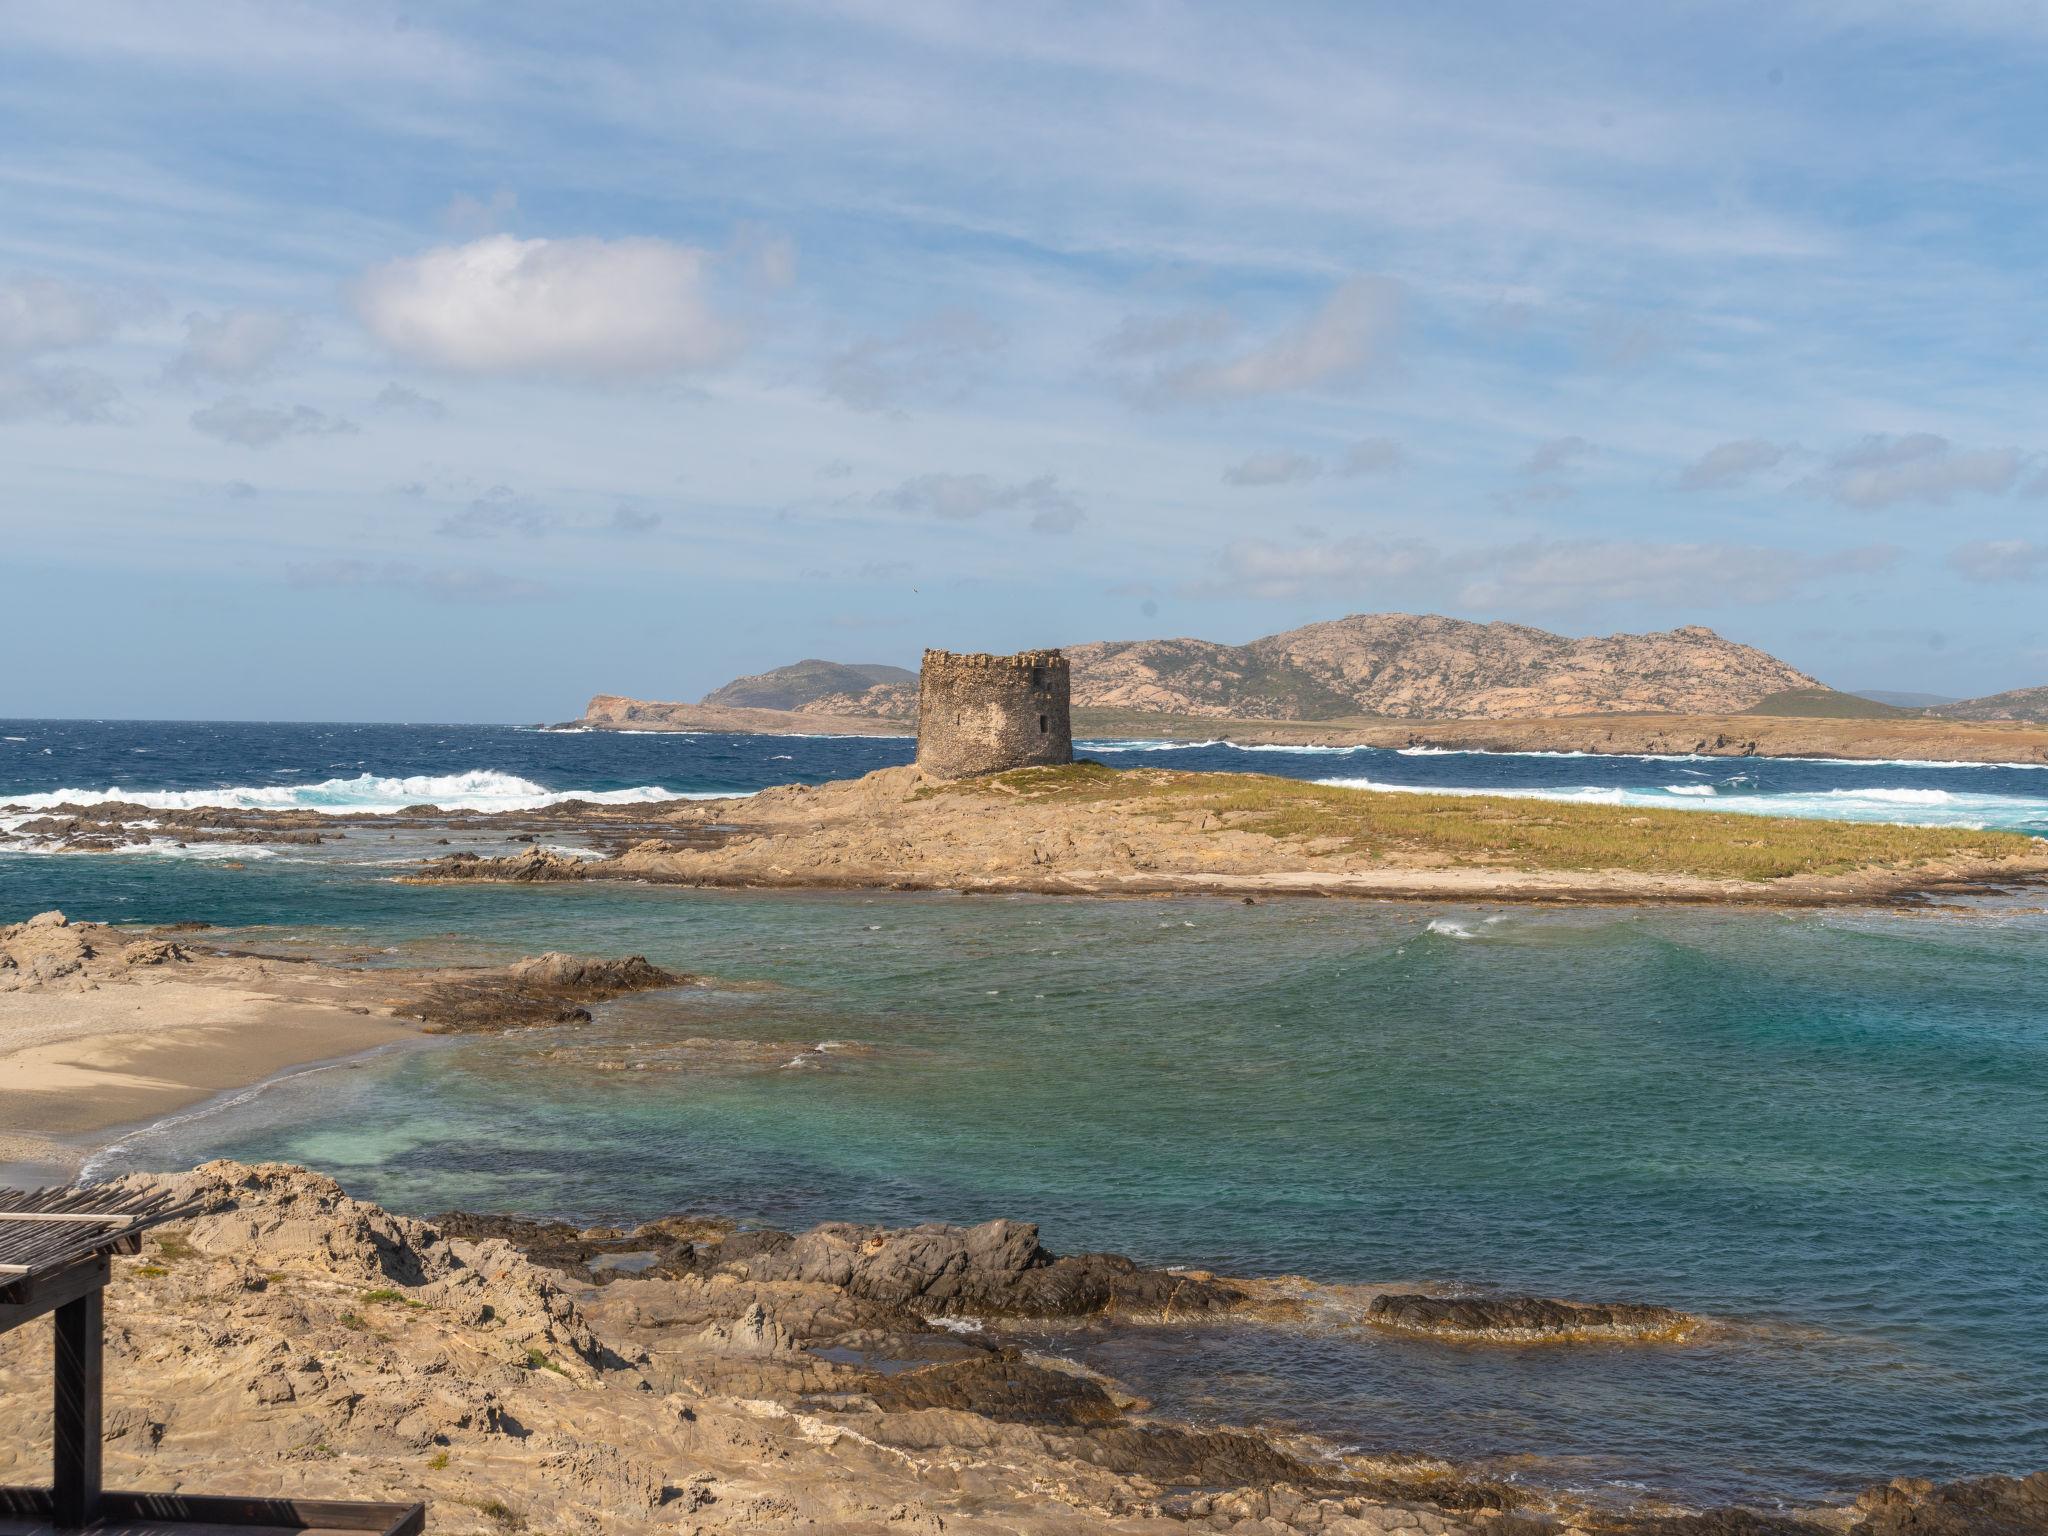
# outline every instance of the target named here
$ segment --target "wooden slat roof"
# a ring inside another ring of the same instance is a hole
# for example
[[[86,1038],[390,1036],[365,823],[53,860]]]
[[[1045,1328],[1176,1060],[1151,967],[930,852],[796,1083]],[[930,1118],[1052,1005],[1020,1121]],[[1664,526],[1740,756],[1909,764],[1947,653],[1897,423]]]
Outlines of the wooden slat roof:
[[[0,1286],[49,1274],[87,1255],[106,1250],[139,1231],[194,1213],[197,1201],[179,1201],[166,1192],[135,1193],[106,1186],[94,1188],[56,1187],[33,1190],[0,1188]]]

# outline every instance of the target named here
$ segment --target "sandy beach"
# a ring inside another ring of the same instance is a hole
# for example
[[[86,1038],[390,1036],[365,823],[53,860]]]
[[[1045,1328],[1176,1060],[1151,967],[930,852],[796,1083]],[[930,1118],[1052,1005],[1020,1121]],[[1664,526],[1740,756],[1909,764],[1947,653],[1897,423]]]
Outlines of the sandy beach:
[[[476,1031],[573,1016],[579,1002],[681,980],[647,966],[549,956],[511,966],[374,970],[212,950],[186,934],[70,921],[54,911],[0,931],[0,1163],[19,1164],[53,1180],[69,1176],[97,1142],[119,1128],[168,1116],[296,1067],[346,1058],[436,1032]]]

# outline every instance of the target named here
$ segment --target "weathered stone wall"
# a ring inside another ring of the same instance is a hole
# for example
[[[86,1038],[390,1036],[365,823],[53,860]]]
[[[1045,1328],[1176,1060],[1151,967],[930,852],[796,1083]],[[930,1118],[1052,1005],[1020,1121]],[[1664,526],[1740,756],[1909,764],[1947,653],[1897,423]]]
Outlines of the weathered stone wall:
[[[1019,766],[1071,763],[1070,677],[1067,659],[1057,650],[1031,651],[1005,656],[926,650],[920,676],[918,765],[935,775],[957,777],[997,772]]]

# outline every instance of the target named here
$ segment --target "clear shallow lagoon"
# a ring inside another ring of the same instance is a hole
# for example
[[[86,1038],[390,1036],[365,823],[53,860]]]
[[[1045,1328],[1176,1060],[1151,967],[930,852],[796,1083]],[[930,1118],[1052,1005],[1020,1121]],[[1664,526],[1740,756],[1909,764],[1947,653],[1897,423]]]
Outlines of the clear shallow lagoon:
[[[2018,911],[1967,917],[1418,908],[1381,904],[739,895],[611,887],[411,888],[389,883],[397,850],[347,844],[228,867],[169,857],[0,857],[0,912],[275,925],[323,943],[510,954],[547,947],[626,951],[753,986],[637,998],[604,1008],[589,1028],[445,1042],[287,1080],[239,1105],[131,1138],[105,1167],[180,1165],[215,1154],[300,1159],[405,1210],[493,1206],[595,1219],[714,1209],[773,1224],[1029,1216],[1054,1248],[1115,1247],[1150,1260],[1337,1282],[1454,1284],[1677,1304],[1737,1325],[1690,1348],[1475,1350],[1253,1329],[1172,1330],[1061,1340],[1179,1413],[1297,1423],[1352,1445],[1495,1458],[1531,1477],[1595,1487],[1638,1484],[1709,1498],[1824,1495],[1899,1472],[1946,1476],[2048,1465],[2048,1332],[2037,1310],[2048,1262],[2048,919]],[[754,777],[830,777],[841,753],[900,760],[908,743],[539,736],[529,759],[501,761],[509,731],[445,757],[293,748],[304,728],[236,727],[238,756],[105,782],[265,784],[246,762],[332,778],[506,772],[548,789],[743,788]],[[1898,788],[1905,772],[2043,779],[2025,770],[1856,769]],[[712,768],[654,776],[646,754],[695,752]],[[1576,774],[1621,778],[1644,765],[1563,759]],[[1525,759],[1465,759],[1466,772],[1528,773]],[[0,765],[0,800],[34,786]]]

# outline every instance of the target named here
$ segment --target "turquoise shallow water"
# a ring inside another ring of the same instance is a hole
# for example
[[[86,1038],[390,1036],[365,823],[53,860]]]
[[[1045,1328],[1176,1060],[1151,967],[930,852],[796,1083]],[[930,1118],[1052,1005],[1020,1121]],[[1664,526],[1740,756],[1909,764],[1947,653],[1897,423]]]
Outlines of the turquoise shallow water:
[[[1113,1247],[1155,1261],[1337,1282],[1409,1282],[1671,1303],[1728,1324],[1687,1348],[1460,1350],[1355,1334],[1216,1328],[1065,1335],[1051,1341],[1129,1380],[1170,1413],[1297,1424],[1355,1446],[1471,1457],[1535,1480],[1752,1500],[1830,1496],[1901,1472],[1943,1477],[2048,1466],[2048,1335],[2037,1306],[2048,1271],[2048,919],[2015,908],[1969,916],[1452,909],[1341,903],[1099,902],[941,897],[753,896],[624,888],[411,888],[388,878],[418,847],[354,842],[230,867],[173,857],[0,856],[0,916],[62,905],[76,916],[248,924],[251,943],[501,956],[550,947],[633,952],[731,984],[611,1004],[587,1028],[435,1043],[289,1079],[236,1103],[129,1137],[100,1168],[179,1166],[215,1154],[304,1160],[403,1210],[490,1207],[615,1220],[691,1208],[777,1224],[1028,1216],[1054,1248]]]
[[[213,1154],[303,1160],[405,1210],[489,1206],[597,1219],[709,1208],[772,1224],[1031,1216],[1054,1248],[1115,1247],[1154,1260],[1330,1281],[1406,1281],[1668,1302],[1738,1325],[1691,1348],[1479,1351],[1241,1329],[1061,1340],[1183,1414],[1293,1422],[1350,1444],[1478,1457],[1579,1486],[1645,1485],[1703,1497],[1813,1496],[1902,1472],[1951,1475],[2040,1464],[2048,1447],[2048,1346],[2034,1306],[2048,1265],[2048,1032],[2041,1019],[2043,920],[1424,910],[1343,904],[1097,903],[947,898],[803,898],[552,889],[446,891],[327,936],[401,942],[456,932],[472,947],[628,949],[770,990],[717,989],[636,999],[606,1008],[591,1028],[450,1043],[295,1079],[241,1106],[131,1139],[109,1166],[171,1166]]]

